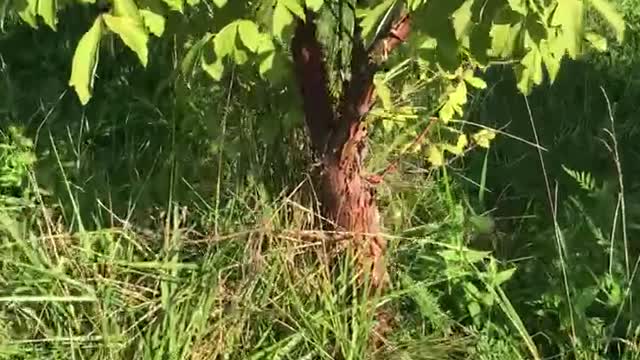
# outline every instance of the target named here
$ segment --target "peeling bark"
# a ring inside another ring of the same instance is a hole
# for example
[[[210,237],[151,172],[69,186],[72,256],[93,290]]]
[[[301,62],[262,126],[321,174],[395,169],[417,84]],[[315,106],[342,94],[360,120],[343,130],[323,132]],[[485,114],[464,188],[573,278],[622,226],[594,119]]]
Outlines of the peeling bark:
[[[333,222],[337,230],[347,231],[353,234],[352,244],[356,247],[361,264],[370,270],[373,289],[382,289],[388,280],[384,258],[386,247],[385,239],[380,235],[381,225],[374,186],[367,179],[363,171],[367,131],[363,121],[375,102],[374,74],[386,59],[391,51],[408,38],[411,20],[406,12],[402,12],[383,35],[374,40],[369,49],[365,49],[357,27],[353,36],[354,40],[351,63],[351,81],[346,84],[336,114],[329,95],[327,77],[321,45],[317,39],[313,13],[307,12],[306,21],[298,21],[291,45],[297,80],[304,104],[305,120],[314,151],[321,161],[321,173],[319,177],[319,191],[324,216]]]

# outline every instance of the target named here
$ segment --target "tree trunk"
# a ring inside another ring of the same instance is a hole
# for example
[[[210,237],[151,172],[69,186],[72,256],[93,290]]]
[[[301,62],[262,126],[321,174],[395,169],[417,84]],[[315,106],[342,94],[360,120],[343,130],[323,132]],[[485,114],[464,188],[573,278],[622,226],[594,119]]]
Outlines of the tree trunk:
[[[366,151],[367,131],[363,121],[375,101],[373,77],[378,68],[386,59],[390,51],[406,39],[409,33],[410,23],[407,13],[403,11],[372,44],[369,49],[365,49],[357,26],[353,36],[354,42],[352,52],[350,81],[344,85],[342,96],[336,112],[329,96],[327,76],[321,46],[317,39],[313,13],[306,11],[306,21],[298,21],[291,45],[298,83],[302,96],[306,123],[314,152],[322,162],[318,183],[323,216],[331,221],[336,229],[351,233],[352,243],[358,253],[360,262],[370,273],[373,289],[382,289],[388,280],[384,257],[386,246],[385,240],[380,234],[381,222],[375,199],[375,188],[363,172],[363,163]]]

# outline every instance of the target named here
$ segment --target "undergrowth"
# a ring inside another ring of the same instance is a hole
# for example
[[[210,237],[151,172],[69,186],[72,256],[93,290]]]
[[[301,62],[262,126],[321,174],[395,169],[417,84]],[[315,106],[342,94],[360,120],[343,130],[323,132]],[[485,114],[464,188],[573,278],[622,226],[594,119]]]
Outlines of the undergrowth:
[[[292,93],[281,96],[247,73],[233,72],[216,86],[199,77],[188,83],[156,77],[170,73],[178,57],[172,48],[154,48],[157,66],[141,73],[124,54],[113,54],[121,60],[117,67],[100,66],[101,85],[89,107],[81,108],[67,91],[66,64],[70,49],[35,45],[29,54],[0,53],[0,57],[0,166],[0,359],[368,359],[640,359],[640,315],[637,308],[640,213],[637,173],[636,73],[623,77],[633,68],[636,33],[632,32],[629,45],[583,62],[564,65],[554,86],[542,86],[526,99],[516,95],[514,80],[499,68],[487,76],[488,89],[475,94],[466,119],[457,122],[466,129],[487,126],[502,130],[488,149],[477,148],[434,171],[419,153],[403,156],[397,173],[390,174],[378,188],[389,251],[387,258],[393,285],[384,295],[370,297],[358,278],[352,255],[331,256],[327,235],[318,230],[317,206],[310,180],[312,170],[300,114],[282,112]],[[403,134],[388,134],[376,127],[371,152],[374,171],[389,163]],[[369,347],[379,308],[391,309],[393,330],[378,351]],[[32,37],[13,32],[2,43],[46,44],[52,35],[42,31]],[[71,22],[60,31],[79,32]]]

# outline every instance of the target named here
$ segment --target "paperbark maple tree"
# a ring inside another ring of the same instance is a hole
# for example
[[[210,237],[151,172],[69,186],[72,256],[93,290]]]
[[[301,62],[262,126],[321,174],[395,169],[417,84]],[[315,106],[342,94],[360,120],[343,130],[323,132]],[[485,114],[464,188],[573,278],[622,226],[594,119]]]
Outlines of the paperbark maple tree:
[[[362,263],[372,270],[371,274],[374,287],[381,286],[388,279],[384,263],[385,240],[380,234],[380,217],[375,198],[375,188],[362,171],[365,158],[367,131],[363,121],[376,100],[373,77],[390,53],[410,35],[410,15],[405,11],[401,12],[385,33],[377,38],[369,48],[365,49],[359,35],[360,31],[357,26],[353,35],[355,40],[350,65],[351,79],[345,82],[337,113],[333,111],[334,107],[329,96],[328,81],[321,44],[317,39],[313,13],[306,11],[306,21],[298,20],[291,45],[297,78],[304,104],[305,119],[313,149],[321,160],[319,188],[324,215],[340,230],[351,232]]]

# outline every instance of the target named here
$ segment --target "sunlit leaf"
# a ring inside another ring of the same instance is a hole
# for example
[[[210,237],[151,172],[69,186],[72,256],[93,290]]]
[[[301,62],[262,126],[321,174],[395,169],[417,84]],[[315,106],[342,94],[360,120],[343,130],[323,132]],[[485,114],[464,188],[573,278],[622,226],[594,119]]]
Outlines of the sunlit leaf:
[[[235,45],[238,25],[236,21],[227,25],[218,32],[213,41],[214,45],[214,49],[215,53],[218,58],[222,58],[233,53],[236,48],[236,43]]]
[[[453,90],[448,93],[446,102],[440,110],[439,115],[440,119],[446,123],[452,119],[456,115],[462,115],[463,111],[462,107],[467,101],[467,89],[464,81],[460,81]]]
[[[170,9],[183,13],[184,7],[184,1],[182,0],[163,0],[169,7]]]
[[[362,35],[365,37],[369,36],[371,33],[377,26],[383,15],[384,15],[389,11],[390,7],[394,4],[395,0],[386,0],[373,7],[375,8],[364,10],[359,12],[358,16],[363,18],[361,21]]]
[[[453,25],[455,32],[456,38],[459,40],[465,35],[471,27],[473,23],[471,20],[472,18],[472,6],[475,0],[466,0],[451,16]]]
[[[140,15],[136,3],[132,0],[113,0],[113,15],[120,17],[128,17],[133,19],[140,20]]]
[[[112,16],[108,14],[103,15],[105,23],[110,30],[118,34],[122,40],[130,49],[136,53],[142,65],[146,67],[148,59],[148,50],[147,46],[148,38],[148,34],[142,23],[128,17],[122,17]]]
[[[464,79],[468,84],[477,89],[485,89],[487,86],[486,82],[482,79],[474,76],[473,71],[469,70],[466,70],[464,74]]]
[[[259,30],[257,25],[253,21],[245,20],[240,20],[238,23],[238,33],[241,40],[246,47],[253,52],[257,51],[260,44],[261,39]]]
[[[241,49],[235,49],[233,53],[233,57],[236,64],[240,65],[244,64],[248,61],[248,57],[247,52]]]
[[[260,34],[258,42],[258,46],[256,50],[256,54],[261,54],[275,50],[275,46],[271,37],[267,34],[262,33],[264,34]]]
[[[563,55],[564,55],[565,51],[564,45],[562,43],[564,38],[552,38],[545,40],[541,41],[540,46],[540,52],[545,66],[549,75],[550,81],[552,84],[556,78],[559,71]]]
[[[453,119],[455,111],[454,106],[448,101],[447,101],[440,110],[438,114],[439,114],[439,118],[444,122],[446,123],[452,119]]]
[[[531,91],[534,85],[538,85],[543,81],[542,61],[542,57],[538,49],[534,47],[528,52],[515,69],[518,82],[518,89],[524,94],[529,94]]]
[[[441,250],[437,252],[443,259],[454,262],[458,262],[463,261],[472,263],[476,263],[481,261],[489,257],[491,253],[488,251],[483,251],[473,250],[468,248],[464,248],[460,250]]]
[[[551,25],[559,28],[563,41],[569,55],[572,59],[576,59],[581,52],[581,47],[583,39],[583,4],[582,0],[563,0],[558,2],[558,4],[553,14],[551,21]]]
[[[279,4],[283,4],[288,10],[299,18],[304,20],[305,16],[304,9],[300,3],[299,0],[277,0]]]
[[[282,38],[282,34],[285,27],[289,25],[293,22],[294,18],[291,13],[283,3],[280,1],[276,3],[276,5],[273,14],[273,25],[272,27],[274,35],[278,38]]]
[[[57,22],[57,4],[55,0],[38,0],[37,9],[38,7],[38,14],[42,17],[44,21],[52,30],[56,30]]]
[[[522,27],[521,22],[513,25],[507,24],[493,24],[493,25],[490,31],[490,37],[492,38],[491,45],[491,55],[503,58],[508,58],[513,55]]]
[[[585,39],[590,45],[592,47],[596,50],[600,52],[605,52],[608,48],[608,46],[606,38],[596,33],[592,32],[587,32],[585,35]]]
[[[213,3],[219,8],[221,8],[227,4],[228,0],[213,0]]]
[[[439,167],[443,165],[444,165],[444,157],[442,149],[439,146],[435,145],[430,145],[427,151],[427,160],[435,167]]]
[[[259,74],[264,77],[264,76],[268,71],[272,69],[275,55],[274,53],[271,53],[264,59],[260,62],[259,69]]]
[[[307,8],[308,8],[313,11],[316,12],[321,8],[324,3],[324,0],[307,0],[305,1]]]
[[[617,41],[621,43],[624,39],[625,28],[626,26],[624,20],[622,16],[608,0],[589,0],[590,3],[610,25],[614,29]]]
[[[382,76],[374,76],[374,82],[376,93],[378,97],[381,101],[384,109],[389,110],[393,107],[393,103],[391,97],[391,90],[383,80]]]
[[[523,15],[527,15],[528,11],[526,3],[526,0],[508,0],[509,7],[514,11],[519,13]]]
[[[287,58],[281,53],[271,52],[261,61],[259,66],[261,75],[263,78],[268,79],[270,83],[274,84],[278,84],[280,83],[289,76],[289,70],[286,64]]]
[[[18,15],[22,18],[21,19],[31,26],[37,29],[37,22],[36,18],[37,10],[37,0],[24,0],[24,4],[25,6],[18,11]]]
[[[158,37],[162,36],[165,28],[165,18],[161,15],[150,10],[143,9],[139,11],[139,12],[147,29],[153,34]]]
[[[192,46],[184,57],[181,63],[181,70],[184,75],[190,74],[193,70],[196,59],[198,59],[202,50],[203,46],[208,43],[213,36],[213,34],[208,33]]]
[[[78,43],[72,61],[72,68],[69,85],[74,87],[80,101],[85,106],[91,97],[95,72],[98,64],[100,40],[102,36],[102,17],[98,16],[95,20],[92,26],[82,37]]]
[[[215,81],[219,81],[222,77],[222,75],[224,71],[224,66],[221,59],[217,59],[214,63],[208,64],[204,61],[201,62],[203,70],[209,74]]]
[[[494,286],[498,286],[502,284],[512,278],[514,274],[517,269],[515,267],[510,269],[504,270],[499,272],[493,277],[492,282]]]
[[[455,91],[451,93],[449,97],[452,102],[458,105],[461,105],[466,104],[467,100],[467,90],[466,86],[464,82],[460,81],[456,87]]]
[[[489,148],[490,146],[490,142],[494,139],[496,135],[495,131],[488,129],[482,129],[476,133],[472,135],[472,137],[475,143],[479,146],[485,148]]]
[[[465,148],[468,144],[468,140],[466,135],[461,133],[458,137],[456,144],[454,145],[447,144],[444,149],[455,155],[461,155],[464,151]]]
[[[437,39],[436,39],[432,37],[425,37],[424,41],[422,41],[418,47],[420,49],[436,49],[437,47]]]

